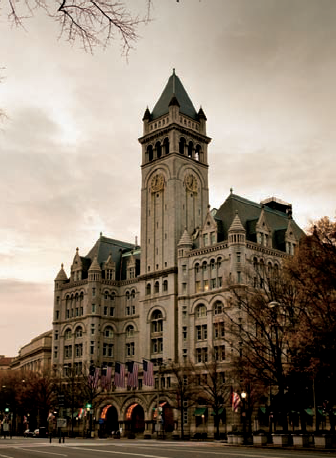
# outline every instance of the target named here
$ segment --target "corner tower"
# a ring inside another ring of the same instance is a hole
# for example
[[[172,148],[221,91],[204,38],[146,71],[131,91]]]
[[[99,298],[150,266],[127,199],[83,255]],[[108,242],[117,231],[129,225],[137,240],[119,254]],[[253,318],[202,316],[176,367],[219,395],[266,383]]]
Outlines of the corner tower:
[[[139,140],[142,146],[141,232],[141,275],[147,275],[154,272],[177,267],[177,245],[185,229],[192,234],[196,227],[201,227],[207,214],[208,198],[208,154],[207,147],[211,140],[206,134],[206,117],[201,107],[197,113],[192,102],[174,70],[152,112],[147,107],[143,119],[143,135]]]

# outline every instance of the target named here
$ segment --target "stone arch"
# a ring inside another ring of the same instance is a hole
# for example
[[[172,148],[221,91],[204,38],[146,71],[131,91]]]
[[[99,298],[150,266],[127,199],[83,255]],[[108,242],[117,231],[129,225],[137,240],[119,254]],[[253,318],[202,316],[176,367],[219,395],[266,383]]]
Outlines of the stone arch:
[[[161,173],[164,177],[165,182],[167,182],[171,177],[171,172],[168,167],[164,164],[160,163],[160,166],[154,170],[153,170],[146,176],[145,183],[145,187],[149,188],[150,186],[151,179],[152,179],[154,175],[159,174]]]
[[[147,317],[147,322],[149,323],[151,320],[153,312],[157,310],[161,312],[162,314],[162,319],[165,321],[167,318],[166,312],[164,308],[160,305],[156,305],[152,307],[151,307],[148,312]]]
[[[170,146],[169,143],[169,139],[170,138],[166,137],[163,142],[163,145],[164,155],[168,155],[170,151],[169,150]]]
[[[206,308],[207,314],[209,310],[209,304],[206,300],[202,299],[199,299],[192,305],[191,310],[191,314],[195,314],[197,309],[200,305],[204,305]]]
[[[134,332],[137,332],[138,331],[136,323],[132,320],[128,321],[123,325],[122,332],[125,333],[129,325],[133,326],[134,330]]]
[[[177,419],[177,409],[173,408],[174,403],[168,396],[163,394],[159,396],[159,421],[162,420],[163,430],[166,432],[172,432],[174,429],[175,423]],[[157,407],[158,400],[157,396],[153,397],[149,403],[148,413],[150,417],[149,420],[152,420],[152,433],[155,429],[155,425],[157,422]]]
[[[105,405],[100,408],[99,419],[102,420],[99,425],[99,437],[106,437],[110,436],[114,432],[119,431],[119,415],[118,408],[114,405],[113,405],[112,401],[107,401]]]
[[[156,152],[156,156],[157,158],[161,158],[162,154],[162,146],[160,141],[156,142],[155,146]]]
[[[196,176],[202,188],[206,187],[205,186],[204,180],[202,176],[197,168],[198,167],[192,168],[189,163],[182,166],[182,167],[178,169],[177,174],[177,178],[179,179],[183,182],[186,175],[190,173]]]
[[[144,432],[145,428],[145,423],[147,410],[147,406],[143,399],[137,396],[133,396],[127,399],[124,403],[121,410],[121,415],[123,426],[125,432],[140,433]]]
[[[179,144],[179,153],[182,155],[186,154],[185,153],[186,139],[184,137],[180,137]]]

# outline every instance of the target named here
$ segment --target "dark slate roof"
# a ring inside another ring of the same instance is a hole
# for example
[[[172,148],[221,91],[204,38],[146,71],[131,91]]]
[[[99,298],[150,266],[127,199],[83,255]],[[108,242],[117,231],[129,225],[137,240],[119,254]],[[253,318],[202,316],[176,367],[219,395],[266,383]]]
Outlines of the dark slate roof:
[[[193,119],[198,120],[198,116],[192,102],[189,97],[180,80],[173,69],[173,73],[170,77],[166,86],[154,108],[151,114],[151,118],[155,119],[163,115],[168,114],[169,110],[169,105],[173,97],[175,97],[180,107],[180,112],[188,116]]]
[[[266,220],[272,231],[273,235],[273,247],[285,251],[284,242],[285,233],[287,229],[289,221],[288,215],[281,211],[256,203],[232,193],[231,193],[216,213],[216,220],[221,220],[222,237],[225,241],[228,237],[228,231],[237,211],[242,224],[246,231],[246,239],[252,241],[256,241],[256,224],[259,219],[262,208],[264,208],[265,216]],[[292,219],[293,227],[293,231],[296,238],[301,238],[304,233],[298,225]]]
[[[102,236],[100,237],[85,258],[90,260],[90,265],[96,255],[97,259],[101,269],[111,253],[112,260],[116,263],[116,280],[120,280],[120,273],[124,271],[125,266],[120,264],[122,257],[123,253],[135,249],[136,245]]]

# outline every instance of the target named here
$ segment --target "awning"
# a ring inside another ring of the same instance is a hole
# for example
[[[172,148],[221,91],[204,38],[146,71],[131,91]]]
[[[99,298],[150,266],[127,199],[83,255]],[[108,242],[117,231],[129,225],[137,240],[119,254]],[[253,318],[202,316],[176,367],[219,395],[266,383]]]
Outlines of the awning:
[[[220,408],[218,411],[218,415],[221,415],[225,409],[224,407]],[[216,415],[215,411],[212,411],[211,415],[214,416]]]
[[[307,409],[305,409],[305,411],[309,416],[313,416],[314,414],[314,413],[313,409],[309,408]]]
[[[200,416],[205,415],[207,408],[196,408],[193,414],[195,416]]]

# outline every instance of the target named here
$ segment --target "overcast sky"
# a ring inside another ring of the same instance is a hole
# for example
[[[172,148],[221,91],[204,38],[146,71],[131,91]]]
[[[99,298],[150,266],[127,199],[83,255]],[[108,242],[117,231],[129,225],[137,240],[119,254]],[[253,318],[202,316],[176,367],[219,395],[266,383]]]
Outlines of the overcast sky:
[[[202,107],[208,119],[208,135],[213,139],[209,148],[210,205],[218,208],[233,188],[235,193],[257,202],[269,196],[275,196],[293,204],[293,217],[304,228],[313,220],[326,215],[334,218],[336,188],[334,150],[336,142],[336,2],[332,0],[169,0],[153,0],[152,22],[139,30],[141,38],[127,60],[120,55],[120,43],[91,55],[58,39],[59,31],[56,24],[42,14],[26,22],[26,30],[11,29],[4,16],[0,17],[0,65],[4,79],[0,85],[0,108],[4,108],[8,117],[0,127],[0,308],[0,354],[12,356],[33,337],[51,328],[53,301],[53,281],[63,261],[67,275],[77,246],[81,255],[86,255],[101,233],[107,236],[131,242],[140,234],[140,171],[141,149],[137,140],[142,134],[142,117],[147,105],[153,109],[174,67],[196,108]],[[145,0],[125,1],[144,14]]]

